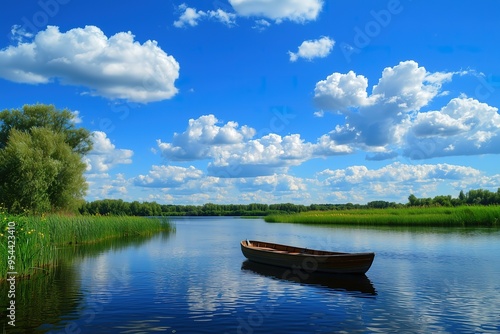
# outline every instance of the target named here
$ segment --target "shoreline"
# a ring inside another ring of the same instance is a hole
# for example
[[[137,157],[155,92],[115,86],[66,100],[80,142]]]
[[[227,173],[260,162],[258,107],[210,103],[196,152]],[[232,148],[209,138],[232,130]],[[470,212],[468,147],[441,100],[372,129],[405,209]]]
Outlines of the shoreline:
[[[311,211],[294,214],[280,214],[265,216],[264,220],[269,223],[325,224],[323,225],[362,226],[401,227],[484,227],[492,228],[500,227],[500,206],[460,206],[458,207],[440,207],[369,209],[338,210],[330,211]]]
[[[176,230],[167,218],[128,217],[122,216],[63,216],[59,215],[37,216],[20,216],[10,215],[3,213],[0,222],[0,256],[2,260],[0,264],[0,282],[8,278],[8,273],[15,273],[16,279],[28,278],[41,270],[43,271],[57,264],[58,258],[58,248],[63,246],[94,244],[108,240],[139,236],[148,236],[164,231],[172,231]]]

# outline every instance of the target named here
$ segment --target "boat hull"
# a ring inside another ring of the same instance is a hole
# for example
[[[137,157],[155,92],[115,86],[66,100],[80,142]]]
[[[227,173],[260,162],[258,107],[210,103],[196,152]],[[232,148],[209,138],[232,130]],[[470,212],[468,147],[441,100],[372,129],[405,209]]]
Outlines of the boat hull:
[[[328,289],[354,292],[358,292],[364,297],[375,296],[377,293],[372,283],[365,274],[334,274],[318,272],[310,273],[296,272],[288,268],[278,266],[274,266],[255,262],[247,259],[242,264],[241,269],[262,276],[280,280],[298,283],[305,285]]]
[[[259,263],[305,271],[306,272],[321,272],[339,274],[363,274],[367,272],[371,266],[375,255],[374,253],[346,253],[323,251],[284,245],[252,240],[243,240],[241,243],[241,249],[243,254],[248,260]]]

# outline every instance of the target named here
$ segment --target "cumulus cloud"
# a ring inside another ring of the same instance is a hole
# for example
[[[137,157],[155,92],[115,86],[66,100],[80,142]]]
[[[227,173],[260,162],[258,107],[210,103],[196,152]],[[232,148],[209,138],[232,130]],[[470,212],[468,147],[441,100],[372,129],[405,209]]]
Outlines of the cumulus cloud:
[[[183,12],[180,16],[178,20],[174,21],[173,25],[176,27],[180,28],[186,26],[194,26],[198,25],[198,21],[205,16],[206,16],[206,13],[200,10],[196,10],[196,8],[187,7],[185,3],[179,6],[179,10],[183,10]]]
[[[113,145],[105,133],[101,131],[94,131],[92,134],[93,146],[93,150],[83,158],[87,165],[87,173],[91,174],[96,173],[101,173],[106,172],[110,169],[119,164],[128,164],[132,163],[133,150],[124,149],[116,149],[115,145]]]
[[[336,42],[328,37],[323,37],[316,40],[309,40],[305,41],[298,47],[298,51],[294,53],[290,51],[288,53],[290,57],[290,61],[293,62],[297,61],[300,57],[310,61],[316,58],[324,58],[328,56],[332,50],[335,43]]]
[[[282,137],[276,134],[271,134],[255,139],[251,139],[255,134],[255,130],[247,126],[239,127],[238,123],[230,121],[219,126],[217,118],[213,115],[206,115],[196,119],[191,119],[186,131],[180,134],[176,133],[171,143],[165,143],[158,139],[158,146],[164,157],[174,161],[183,161],[211,159],[208,168],[209,174],[224,177],[233,177],[270,175],[289,166],[299,164],[312,155],[312,147],[310,143],[305,143],[298,134]]]
[[[120,32],[108,38],[98,27],[92,26],[72,29],[66,32],[60,32],[57,26],[48,26],[46,30],[38,32],[30,42],[20,42],[15,46],[10,46],[0,51],[0,77],[19,83],[38,84],[44,84],[58,80],[61,84],[81,86],[88,88],[91,95],[100,96],[110,99],[123,99],[129,101],[144,103],[172,98],[178,91],[174,84],[179,75],[180,66],[173,56],[166,54],[155,41],[147,41],[142,44],[134,40],[134,35],[130,32]]]
[[[497,109],[474,99],[462,96],[453,99],[444,107],[438,111],[420,112],[409,127],[406,140],[407,145],[403,154],[412,159],[424,159],[442,156],[493,154],[500,154],[500,116]]]
[[[373,187],[376,184],[384,185],[388,187],[392,184],[396,184],[400,187],[412,187],[416,184],[435,183],[446,181],[454,181],[464,179],[473,179],[481,176],[481,172],[476,169],[470,167],[445,164],[432,164],[414,165],[404,164],[396,162],[379,169],[370,169],[365,166],[351,166],[345,169],[339,169],[335,170],[327,169],[317,174],[318,179],[325,185],[333,189],[340,190],[349,190],[360,185],[364,185],[368,184]]]
[[[208,170],[209,174],[221,177],[241,177],[269,175],[276,173],[285,173],[288,167],[298,165],[308,159],[312,156],[313,148],[311,143],[307,143],[301,138],[299,134],[288,135],[283,137],[277,134],[270,134],[260,138],[252,140],[227,148],[214,150],[213,160],[208,166]]]
[[[229,2],[237,13],[241,16],[254,17],[263,17],[273,20],[278,23],[287,20],[303,23],[303,22],[315,20],[321,11],[323,6],[323,0],[229,0]]]
[[[256,18],[253,28],[262,31],[271,25],[270,20],[280,23],[286,20],[299,23],[303,23],[316,20],[323,7],[323,0],[304,0],[300,1],[296,0],[230,0],[229,2],[235,12],[229,12],[222,9],[204,11],[191,7],[184,3],[177,7],[181,13],[178,19],[174,21],[173,25],[179,28],[196,26],[203,20],[215,20],[228,26],[232,26],[236,25],[236,17],[245,17]]]
[[[330,156],[348,154],[353,153],[354,149],[352,146],[343,144],[340,141],[331,139],[333,137],[329,135],[323,135],[319,137],[315,145],[313,145],[314,156]]]
[[[392,159],[398,155],[398,150],[404,151],[404,155],[413,159],[465,153],[470,154],[482,152],[498,152],[498,120],[497,109],[472,99],[457,98],[451,100],[449,104],[439,111],[427,112],[422,111],[436,96],[445,96],[442,91],[442,86],[452,80],[453,76],[467,74],[467,72],[430,72],[412,60],[401,62],[397,66],[385,68],[377,83],[368,94],[368,79],[351,71],[346,74],[334,73],[317,83],[314,92],[314,102],[323,111],[331,111],[345,115],[345,124],[336,126],[329,134],[335,143],[365,150],[370,153],[366,159],[373,160]],[[420,154],[417,149],[423,139],[428,141],[431,137],[435,142],[431,153]],[[480,118],[479,114],[488,116]]]
[[[202,171],[192,166],[187,168],[178,166],[167,166],[164,165],[160,166],[152,166],[152,168],[147,175],[140,175],[134,179],[134,184],[139,186],[157,188],[167,188],[178,187],[190,180],[197,180],[201,178],[203,174]]]
[[[89,186],[89,191],[87,194],[88,197],[95,200],[100,199],[109,199],[113,198],[122,199],[128,194],[128,189],[130,189],[131,184],[130,180],[126,179],[124,174],[119,173],[114,176],[113,177],[106,173],[97,173],[93,174],[87,174],[86,176],[87,182]]]
[[[382,75],[377,85],[374,86],[372,94],[379,97],[379,103],[397,106],[398,111],[415,111],[427,105],[432,99],[438,95],[443,84],[451,80],[453,75],[458,72],[446,72],[448,73],[438,72],[432,73],[427,71],[424,67],[420,67],[415,61],[405,61],[393,67],[388,67],[383,70]]]
[[[344,111],[350,108],[368,105],[372,103],[368,97],[367,91],[368,83],[367,78],[361,75],[357,75],[353,71],[349,71],[347,74],[333,73],[324,80],[319,81],[316,85],[314,92],[314,99],[317,106],[325,110],[338,111]]]
[[[305,180],[285,174],[274,174],[267,176],[260,176],[253,178],[242,178],[238,180],[235,185],[238,190],[242,192],[254,192],[261,191],[259,192],[281,193],[301,191],[305,191],[307,188]]]
[[[228,26],[234,26],[236,23],[236,14],[227,12],[221,9],[205,11],[199,10],[193,7],[189,7],[185,4],[179,5],[179,9],[182,13],[178,20],[174,21],[173,25],[178,28],[189,26],[193,27],[198,25],[199,22],[204,19],[211,19],[219,22],[224,24]]]
[[[237,122],[229,121],[222,125],[214,115],[205,115],[195,119],[190,119],[187,129],[181,133],[175,133],[171,142],[165,142],[157,140],[158,147],[164,157],[169,160],[176,161],[210,160],[207,168],[209,175],[221,177],[237,177],[258,176],[278,174],[286,172],[289,167],[299,165],[310,158],[345,154],[352,152],[352,148],[347,145],[343,145],[326,136],[320,137],[315,143],[307,142],[298,134],[291,134],[284,136],[274,133],[270,133],[259,138],[253,138],[257,132],[252,128],[245,125],[239,126]]]
[[[431,197],[443,194],[443,188],[458,192],[463,189],[487,188],[498,183],[500,175],[487,176],[477,169],[465,166],[446,164],[426,164],[418,165],[395,162],[376,169],[358,165],[340,169],[326,169],[308,178],[297,177],[284,173],[276,173],[268,175],[227,178],[208,175],[193,166],[185,167],[164,165],[152,167],[148,173],[128,180],[115,180],[104,186],[103,180],[112,181],[109,177],[95,181],[102,193],[112,191],[116,193],[125,188],[129,193],[135,189],[148,188],[147,193],[150,199],[168,198],[175,203],[184,203],[203,204],[208,202],[227,203],[227,198],[234,198],[238,203],[261,202],[281,202],[292,201],[298,203],[316,203],[332,201],[364,203],[380,199],[405,203],[412,192],[418,196]]]
[[[241,142],[254,136],[255,130],[247,126],[239,127],[238,123],[231,121],[221,126],[216,124],[220,124],[217,118],[213,115],[205,115],[195,119],[190,119],[187,130],[181,134],[175,133],[171,143],[167,143],[157,140],[158,147],[166,159],[177,161],[186,161],[210,158],[213,156],[213,149],[219,147],[227,147]]]
[[[431,73],[414,61],[403,61],[393,67],[388,67],[384,69],[377,85],[373,87],[371,95],[367,95],[368,79],[362,75],[357,75],[351,70],[347,74],[333,73],[324,80],[319,81],[316,85],[314,93],[315,102],[321,109],[336,111],[345,111],[350,108],[359,109],[363,107],[374,106],[378,109],[382,107],[393,112],[406,112],[418,110],[429,103],[439,93],[443,83],[449,81],[456,72],[440,73]]]

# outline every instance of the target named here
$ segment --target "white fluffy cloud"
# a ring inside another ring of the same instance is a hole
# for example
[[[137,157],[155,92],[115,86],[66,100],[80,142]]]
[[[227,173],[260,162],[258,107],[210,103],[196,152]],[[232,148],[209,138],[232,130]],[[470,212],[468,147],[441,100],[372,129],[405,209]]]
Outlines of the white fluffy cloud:
[[[255,25],[253,28],[259,30],[264,30],[271,24],[268,20],[274,21],[277,23],[287,20],[294,22],[302,23],[315,20],[321,11],[323,6],[323,0],[228,0],[235,12],[229,12],[222,9],[210,10],[199,10],[184,3],[177,7],[181,13],[179,17],[172,25],[179,28],[188,26],[192,27],[197,26],[200,21],[208,19],[214,20],[222,23],[228,26],[235,26],[237,16],[255,18]]]
[[[405,61],[393,67],[388,67],[383,70],[382,75],[377,85],[373,87],[373,95],[379,97],[379,103],[396,106],[399,111],[415,111],[427,105],[439,93],[443,83],[451,81],[453,75],[458,73],[450,72],[445,73],[441,72],[430,73],[424,67],[420,67],[415,61]]]
[[[351,71],[346,74],[334,73],[316,84],[314,100],[319,109],[343,113],[345,117],[345,124],[336,126],[328,135],[338,145],[346,145],[352,148],[358,148],[369,152],[368,160],[381,160],[394,158],[402,151],[404,156],[414,159],[423,159],[440,156],[468,154],[499,153],[500,135],[498,110],[476,100],[464,97],[455,98],[439,111],[422,111],[436,96],[443,96],[442,86],[456,75],[463,75],[467,72],[429,72],[414,61],[403,61],[396,66],[385,68],[377,84],[373,86],[371,93],[368,93],[368,79]]]
[[[307,188],[306,183],[303,179],[284,174],[275,174],[267,176],[260,176],[253,178],[242,178],[238,180],[235,185],[239,191],[244,192],[254,192],[258,191],[265,192],[278,193],[276,192],[284,193],[288,192],[305,191]]]
[[[190,180],[196,180],[202,178],[203,172],[192,166],[187,168],[178,166],[163,166],[152,166],[152,168],[147,175],[140,175],[134,179],[134,184],[140,186],[158,188],[167,188],[178,187]]]
[[[119,198],[123,199],[128,193],[128,189],[130,189],[131,184],[130,180],[126,179],[123,174],[118,174],[111,176],[106,173],[97,173],[95,174],[87,174],[86,177],[89,188],[88,197],[94,199],[100,199]]]
[[[397,162],[375,169],[357,165],[341,169],[326,169],[308,178],[303,178],[282,173],[277,173],[263,176],[230,178],[211,176],[192,166],[186,167],[166,165],[153,166],[147,174],[128,179],[119,174],[113,178],[106,174],[91,178],[93,196],[98,198],[113,197],[122,198],[126,195],[135,194],[132,198],[143,200],[159,200],[163,202],[184,204],[227,203],[227,198],[233,198],[232,203],[267,202],[274,203],[293,202],[298,203],[349,202],[364,203],[374,200],[384,200],[405,203],[409,195],[413,193],[418,197],[431,197],[443,194],[443,188],[456,196],[460,190],[481,188],[496,191],[492,186],[500,181],[500,175],[487,176],[480,171],[471,167],[448,164],[428,164],[416,165]],[[139,198],[137,193],[145,196]]]
[[[183,10],[183,12],[180,16],[178,20],[174,21],[173,25],[176,27],[180,28],[186,26],[194,26],[198,25],[198,21],[202,19],[206,14],[206,13],[202,11],[195,8],[188,7],[184,4],[178,7],[180,8],[178,9]]]
[[[172,143],[166,143],[159,140],[157,142],[159,148],[166,159],[177,161],[185,161],[203,159],[212,157],[214,148],[220,147],[225,148],[242,142],[254,136],[255,130],[246,126],[239,127],[238,123],[231,121],[221,126],[217,125],[220,121],[213,115],[207,115],[194,119],[190,119],[187,130],[180,134],[175,132]]]
[[[105,133],[101,131],[95,131],[92,133],[93,145],[93,149],[84,159],[87,165],[87,173],[101,173],[106,172],[113,167],[119,164],[128,164],[132,163],[133,150],[124,149],[116,149],[115,145],[113,145]]]
[[[368,79],[361,75],[357,75],[353,71],[349,71],[347,74],[333,73],[324,80],[319,81],[316,85],[314,92],[315,103],[321,108],[327,110],[340,111],[344,111],[352,107],[358,107],[372,104],[367,95]]]
[[[436,164],[410,165],[396,162],[376,170],[371,170],[364,166],[352,166],[345,169],[333,170],[328,169],[323,171],[318,174],[320,178],[324,177],[323,182],[329,186],[346,189],[361,184],[377,182],[384,183],[396,183],[401,185],[405,183],[412,184],[415,182],[434,182],[446,180],[456,180],[464,178],[472,178],[479,177],[481,172],[473,168],[469,167],[446,164]]]
[[[204,19],[211,19],[217,21],[226,25],[231,26],[235,25],[236,14],[227,12],[221,9],[205,11],[199,10],[193,7],[189,7],[185,4],[179,5],[179,9],[182,13],[178,20],[174,21],[173,25],[178,28],[181,28],[187,26],[197,26],[200,21]]]
[[[214,149],[213,162],[209,163],[208,168],[209,174],[221,177],[240,177],[269,175],[286,172],[288,167],[298,165],[311,157],[313,152],[313,148],[312,144],[304,142],[298,134],[288,135],[283,137],[277,134],[269,134],[260,138],[248,141],[231,147]]]
[[[187,129],[182,133],[175,133],[171,142],[156,141],[163,157],[171,161],[177,161],[210,160],[207,167],[209,175],[232,178],[237,177],[272,175],[286,172],[289,167],[298,165],[312,158],[352,153],[352,148],[338,143],[326,136],[322,136],[314,143],[307,142],[298,134],[292,134],[284,136],[274,133],[270,133],[259,138],[253,138],[256,132],[253,128],[244,125],[240,127],[236,122],[230,121],[222,125],[214,115],[207,115],[194,119],[190,119]]]
[[[309,40],[305,41],[298,47],[298,51],[294,53],[290,51],[288,53],[290,57],[290,61],[293,62],[297,61],[300,57],[310,61],[316,58],[324,58],[328,56],[332,50],[335,43],[335,41],[326,36],[316,40]]]
[[[409,127],[404,155],[413,159],[424,159],[442,156],[493,154],[500,154],[500,116],[497,109],[474,99],[463,96],[451,100],[445,107],[438,111],[431,111],[423,113],[419,113]]]
[[[311,155],[312,151],[311,144],[306,143],[297,135],[282,136],[275,134],[271,134],[255,139],[250,139],[257,133],[254,129],[247,126],[239,127],[238,123],[230,121],[219,126],[219,122],[214,115],[206,115],[198,118],[189,120],[188,128],[181,134],[175,133],[171,144],[158,140],[158,146],[164,157],[173,161],[184,161],[210,159],[213,161],[208,164],[208,170],[211,175],[226,177],[232,177],[270,175],[277,171],[289,166],[298,164]]]
[[[323,0],[228,0],[237,13],[242,16],[261,17],[267,18],[279,22],[286,20],[301,22],[315,20],[321,11],[323,4]]]
[[[130,101],[144,103],[168,99],[174,96],[178,91],[174,84],[179,75],[179,64],[173,57],[167,54],[159,47],[155,41],[147,41],[143,44],[135,41],[131,32],[120,32],[108,38],[98,27],[92,26],[72,29],[66,32],[60,32],[57,26],[48,26],[45,30],[37,33],[30,42],[20,43],[16,46],[11,46],[0,51],[0,77],[16,82],[34,84],[43,84],[58,80],[63,84],[88,87],[90,94],[112,99],[124,99]]]
[[[349,201],[364,203],[374,200],[382,200],[406,203],[409,195],[414,194],[418,197],[432,197],[443,194],[443,190],[450,191],[453,196],[457,196],[460,190],[473,187],[477,184],[484,186],[488,182],[492,182],[492,178],[484,175],[479,170],[465,166],[445,164],[435,164],[412,165],[396,162],[377,169],[371,169],[364,166],[351,166],[344,169],[326,169],[316,175],[319,185],[319,192],[323,194],[325,201],[331,200],[344,202]]]
[[[377,85],[373,87],[371,95],[367,95],[368,79],[362,75],[357,75],[351,70],[347,74],[333,73],[324,80],[319,81],[316,85],[314,93],[315,102],[321,109],[336,111],[345,111],[350,108],[360,109],[371,106],[397,113],[402,112],[416,111],[425,106],[439,93],[443,83],[449,81],[456,72],[440,73],[442,72],[431,73],[414,61],[403,61],[393,67],[388,67],[384,69]]]

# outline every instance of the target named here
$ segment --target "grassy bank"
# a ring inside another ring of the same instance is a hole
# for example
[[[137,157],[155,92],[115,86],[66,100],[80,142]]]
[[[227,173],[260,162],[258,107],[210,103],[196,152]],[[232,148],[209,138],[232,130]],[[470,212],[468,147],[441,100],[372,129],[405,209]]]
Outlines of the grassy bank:
[[[160,231],[172,229],[171,225],[165,220],[140,217],[112,216],[62,216],[58,215],[40,216],[13,216],[0,211],[0,279],[5,278],[8,272],[16,272],[18,277],[30,275],[46,266],[54,265],[57,261],[56,254],[56,248],[64,245],[93,243],[107,239],[127,236],[150,235]],[[13,261],[9,263],[9,259]]]
[[[462,206],[453,208],[445,207],[431,207],[427,208],[413,207],[409,208],[373,209],[340,210],[336,211],[309,211],[296,214],[282,215],[270,215],[265,217],[265,221],[270,222],[279,222],[309,224],[365,225],[370,226],[412,226],[435,227],[500,227],[500,206]]]

